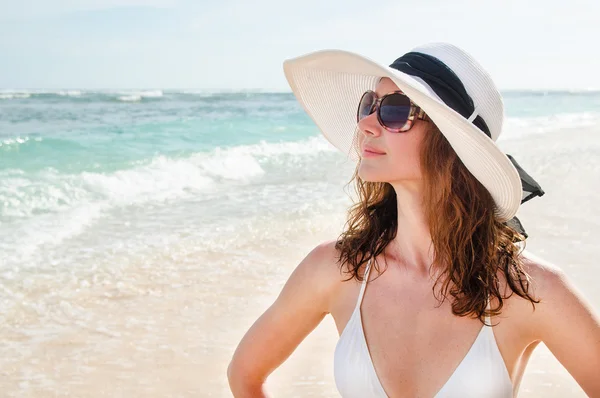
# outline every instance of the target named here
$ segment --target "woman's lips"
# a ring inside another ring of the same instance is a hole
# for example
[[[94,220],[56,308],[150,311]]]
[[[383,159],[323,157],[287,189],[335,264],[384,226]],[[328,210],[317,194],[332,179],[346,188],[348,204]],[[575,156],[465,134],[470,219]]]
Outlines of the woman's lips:
[[[385,153],[378,153],[367,150],[369,149],[364,149],[362,154],[364,158],[365,157],[375,157],[383,155],[385,155]]]

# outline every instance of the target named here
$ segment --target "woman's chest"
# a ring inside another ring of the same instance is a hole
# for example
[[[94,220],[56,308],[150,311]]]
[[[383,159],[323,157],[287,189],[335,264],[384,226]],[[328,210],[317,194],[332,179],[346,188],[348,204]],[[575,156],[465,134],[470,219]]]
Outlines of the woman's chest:
[[[429,287],[379,283],[370,280],[364,293],[361,303],[356,302],[359,290],[346,292],[346,302],[337,305],[336,312],[332,314],[341,335],[352,315],[359,318],[361,333],[360,338],[364,340],[364,346],[382,385],[393,391],[411,391],[424,393],[437,391],[457,374],[458,370],[489,359],[475,358],[496,349],[495,366],[508,374],[511,380],[520,380],[523,371],[522,354],[530,343],[524,336],[518,324],[522,314],[511,315],[519,310],[505,299],[502,315],[491,318],[493,324],[499,323],[491,329],[484,330],[483,325],[478,319],[457,316],[452,313],[452,299],[446,299],[440,302]]]

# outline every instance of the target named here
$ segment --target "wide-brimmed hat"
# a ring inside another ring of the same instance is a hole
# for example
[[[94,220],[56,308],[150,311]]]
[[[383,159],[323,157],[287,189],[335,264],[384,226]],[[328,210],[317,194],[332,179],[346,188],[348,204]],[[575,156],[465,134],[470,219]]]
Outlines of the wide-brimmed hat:
[[[482,185],[487,188],[495,202],[497,215],[501,221],[509,221],[514,217],[521,203],[544,193],[538,183],[521,168],[511,156],[503,153],[496,143],[502,131],[505,116],[502,97],[491,77],[473,57],[455,45],[444,43],[428,43],[414,48],[397,59],[389,66],[378,63],[362,55],[337,49],[317,51],[284,61],[283,67],[286,78],[297,99],[317,125],[328,141],[353,160],[359,159],[355,140],[358,135],[356,115],[360,98],[366,90],[374,90],[381,77],[389,78],[418,106],[424,110],[446,138],[465,166]]]

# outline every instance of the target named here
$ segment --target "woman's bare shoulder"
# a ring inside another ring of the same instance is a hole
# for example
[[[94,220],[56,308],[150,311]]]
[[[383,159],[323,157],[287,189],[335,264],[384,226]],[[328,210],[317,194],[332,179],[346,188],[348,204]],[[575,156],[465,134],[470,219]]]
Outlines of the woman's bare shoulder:
[[[554,263],[525,249],[520,255],[521,264],[528,277],[528,288],[529,295],[540,302],[535,304],[535,310],[529,301],[519,298],[519,307],[526,316],[527,321],[531,326],[532,330],[539,334],[544,319],[548,319],[548,313],[552,313],[558,307],[558,303],[562,303],[570,300],[574,302],[579,302],[583,307],[587,304],[565,271]]]
[[[342,273],[339,263],[339,249],[336,248],[336,239],[332,239],[321,242],[312,249],[298,267],[308,267],[306,271],[312,274],[311,280],[317,285],[321,291],[325,290],[330,298],[330,308],[338,295],[344,279],[348,279],[346,275]]]
[[[552,282],[556,279],[564,276],[564,271],[557,265],[527,250],[523,250],[520,256],[522,265],[524,270],[531,278],[530,278],[533,285],[534,294],[542,288]]]
[[[339,255],[339,251],[336,246],[337,240],[335,239],[330,239],[322,242],[316,245],[312,250],[322,261],[327,262],[336,262]]]
[[[541,299],[541,295],[547,285],[562,272],[559,267],[524,249],[519,255],[518,259],[521,266],[527,277],[524,281],[524,286],[528,295],[537,301]],[[504,270],[499,269],[497,274],[499,282],[500,293],[503,299],[502,311],[506,316],[515,320],[520,319],[523,325],[529,325],[531,322],[531,317],[535,311],[535,307],[539,304],[532,304],[530,300],[515,294],[509,284]],[[519,281],[515,278],[513,281],[518,287]],[[494,299],[494,305],[498,304],[497,299]]]
[[[342,274],[339,262],[340,256],[340,252],[336,245],[337,239],[330,239],[332,240],[327,240],[320,243],[312,249],[310,255],[315,257],[311,265],[316,268],[315,271],[319,273],[319,275],[334,285],[339,282],[341,282]]]

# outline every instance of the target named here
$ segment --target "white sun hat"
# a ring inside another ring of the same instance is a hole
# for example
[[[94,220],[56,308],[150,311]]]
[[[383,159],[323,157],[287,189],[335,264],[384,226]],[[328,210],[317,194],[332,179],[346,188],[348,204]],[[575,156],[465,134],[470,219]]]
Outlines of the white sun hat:
[[[482,185],[487,188],[495,202],[497,217],[503,222],[514,218],[521,203],[544,193],[540,186],[521,168],[511,156],[503,153],[496,143],[502,131],[504,119],[504,107],[502,97],[489,74],[468,53],[456,46],[448,43],[428,43],[414,48],[388,66],[376,62],[362,55],[342,50],[324,50],[314,52],[284,61],[283,66],[285,76],[294,94],[329,142],[353,160],[359,160],[355,139],[358,131],[356,116],[359,100],[365,91],[374,90],[381,77],[388,77],[418,106],[423,110],[445,136],[465,166]]]

